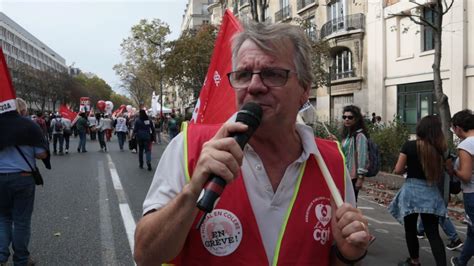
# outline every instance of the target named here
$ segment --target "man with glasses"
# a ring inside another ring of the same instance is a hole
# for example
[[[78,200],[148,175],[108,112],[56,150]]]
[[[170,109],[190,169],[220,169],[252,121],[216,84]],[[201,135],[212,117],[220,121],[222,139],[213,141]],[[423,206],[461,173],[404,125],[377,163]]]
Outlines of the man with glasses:
[[[369,239],[367,220],[355,206],[354,192],[345,176],[345,165],[334,141],[315,140],[312,128],[295,122],[299,108],[307,101],[312,81],[310,51],[310,46],[301,28],[286,24],[265,25],[261,24],[250,24],[233,39],[232,62],[233,71],[228,74],[229,82],[235,90],[238,107],[250,102],[258,103],[263,111],[261,123],[248,143],[242,150],[230,134],[247,131],[247,126],[241,123],[235,123],[235,116],[223,125],[189,125],[172,141],[163,154],[144,204],[144,216],[137,226],[135,238],[135,259],[138,265],[157,264],[168,261],[177,264],[215,265],[219,264],[276,265],[333,265],[354,264],[365,257]],[[212,212],[207,215],[199,230],[194,229],[201,217],[196,206],[201,192],[211,173],[221,177],[227,182],[227,186]],[[315,159],[316,155],[323,157],[341,194],[348,202],[337,208],[331,202],[331,195]]]

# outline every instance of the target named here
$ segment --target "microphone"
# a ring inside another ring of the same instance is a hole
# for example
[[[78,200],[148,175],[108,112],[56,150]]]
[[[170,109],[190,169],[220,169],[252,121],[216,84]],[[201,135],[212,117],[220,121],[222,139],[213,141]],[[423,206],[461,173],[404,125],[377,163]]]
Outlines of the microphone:
[[[262,109],[257,103],[251,102],[247,102],[237,114],[236,121],[247,125],[249,129],[245,132],[239,132],[232,135],[242,149],[249,140],[259,125],[262,117]],[[200,196],[197,203],[197,207],[204,212],[205,212],[197,226],[198,230],[208,212],[209,214],[213,209],[216,202],[222,193],[226,185],[226,181],[222,178],[214,174],[211,174],[206,185],[201,192]]]

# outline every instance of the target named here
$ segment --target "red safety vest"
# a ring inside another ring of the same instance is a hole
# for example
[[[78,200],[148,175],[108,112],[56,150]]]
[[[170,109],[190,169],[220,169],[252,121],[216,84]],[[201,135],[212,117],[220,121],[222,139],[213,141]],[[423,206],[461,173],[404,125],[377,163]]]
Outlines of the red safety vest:
[[[212,213],[208,214],[200,230],[194,229],[200,217],[196,217],[183,248],[178,256],[173,260],[172,264],[181,265],[268,265],[269,261],[273,261],[273,265],[329,265],[330,255],[330,250],[333,240],[331,229],[331,217],[336,210],[332,210],[330,201],[331,195],[315,159],[312,155],[307,161],[298,177],[293,197],[285,216],[275,250],[274,259],[267,258],[259,230],[247,193],[243,179],[241,175],[232,183],[227,185]],[[202,144],[213,136],[221,125],[205,125],[191,124],[184,129],[185,135],[185,158],[188,162],[187,179],[191,176],[199,156]],[[317,146],[343,198],[345,190],[344,163],[341,151],[335,142],[326,140],[316,139]]]

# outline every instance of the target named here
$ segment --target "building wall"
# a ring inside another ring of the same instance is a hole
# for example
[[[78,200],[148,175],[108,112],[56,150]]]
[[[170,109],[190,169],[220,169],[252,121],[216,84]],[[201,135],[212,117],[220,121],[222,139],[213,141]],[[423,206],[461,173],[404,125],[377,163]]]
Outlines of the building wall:
[[[433,72],[431,67],[434,60],[434,50],[423,51],[423,28],[406,18],[394,16],[402,11],[414,11],[417,5],[406,0],[402,0],[392,3],[384,8],[383,1],[369,0],[369,8],[367,23],[368,47],[371,52],[368,56],[369,64],[369,102],[373,103],[375,112],[382,114],[383,120],[392,120],[397,114],[398,99],[397,86],[404,84],[416,83],[433,80]],[[452,8],[443,18],[442,54],[441,73],[444,93],[448,96],[452,114],[464,108],[474,108],[474,98],[472,94],[474,71],[470,73],[474,55],[468,49],[473,43],[473,26],[467,23],[467,18],[474,16],[473,3],[467,0],[455,0]],[[425,5],[426,1],[417,0],[421,4]]]
[[[0,44],[6,57],[7,63],[12,64],[19,62],[24,63],[34,68],[42,70],[48,69],[52,69],[63,72],[68,70],[65,64],[65,59],[24,29],[5,14],[0,11]]]

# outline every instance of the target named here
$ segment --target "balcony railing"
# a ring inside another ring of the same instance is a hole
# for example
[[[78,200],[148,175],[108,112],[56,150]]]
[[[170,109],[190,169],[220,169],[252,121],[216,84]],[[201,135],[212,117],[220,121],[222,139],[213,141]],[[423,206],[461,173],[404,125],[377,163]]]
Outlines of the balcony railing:
[[[291,15],[291,6],[289,5],[287,5],[275,13],[275,22],[278,22],[283,20]]]
[[[356,77],[355,69],[351,69],[344,72],[338,72],[334,70],[331,71],[331,80],[338,80],[348,78]]]
[[[303,9],[305,7],[316,2],[316,0],[297,0],[297,10]]]
[[[365,15],[361,13],[355,14],[334,19],[326,23],[322,26],[320,34],[321,34],[321,39],[334,33],[344,31],[349,31],[358,29],[365,30]]]

